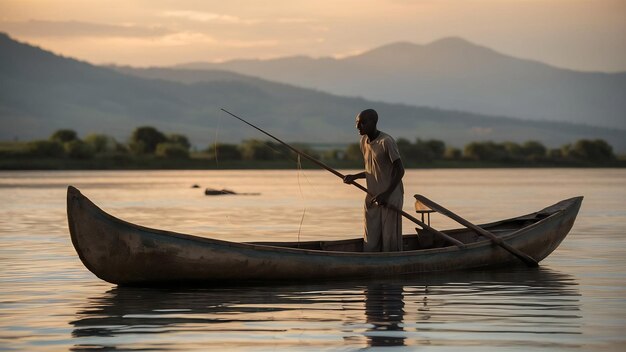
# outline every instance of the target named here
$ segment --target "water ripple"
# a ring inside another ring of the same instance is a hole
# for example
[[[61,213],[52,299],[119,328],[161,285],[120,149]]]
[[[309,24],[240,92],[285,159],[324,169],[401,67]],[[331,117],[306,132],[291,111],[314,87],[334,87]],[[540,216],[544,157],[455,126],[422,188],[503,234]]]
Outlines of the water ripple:
[[[123,347],[123,337],[129,335],[154,348],[168,350],[167,344],[157,346],[163,337],[180,336],[175,349],[195,349],[205,345],[247,349],[253,347],[262,349],[277,345],[299,347],[304,339],[341,337],[345,346],[421,345],[426,339],[431,344],[449,345],[458,341],[489,340],[495,337],[514,336],[519,340],[532,341],[533,346],[558,346],[570,335],[581,334],[580,295],[576,282],[570,276],[546,269],[532,270],[521,269],[516,272],[463,273],[386,281],[335,283],[262,287],[151,289],[117,287],[88,299],[76,313],[76,319],[70,322],[77,347],[84,346],[108,348],[114,346]],[[188,346],[179,343],[191,336],[195,341]],[[492,346],[499,346],[497,338]]]
[[[626,172],[622,170],[407,170],[405,188],[443,201],[452,209],[477,223],[529,213],[555,201],[580,194],[586,198],[575,226],[560,247],[535,270],[524,268],[480,272],[444,273],[386,280],[245,287],[150,289],[115,287],[96,278],[80,262],[69,239],[65,211],[65,186],[75,184],[103,208],[130,221],[152,227],[234,241],[297,240],[345,238],[361,233],[361,196],[349,187],[339,188],[333,175],[306,170],[310,182],[297,184],[295,171],[5,172],[0,175],[0,350],[122,350],[127,351],[214,350],[353,350],[381,346],[396,346],[408,350],[459,351],[509,350],[518,351],[621,350],[626,342],[622,329],[626,324],[626,203]],[[258,197],[209,198],[188,186],[198,183],[205,187],[228,188],[243,192],[262,192]],[[457,226],[439,216],[433,216],[432,223],[437,228]],[[412,195],[407,193],[405,203],[409,209]],[[307,216],[299,227],[304,208]]]

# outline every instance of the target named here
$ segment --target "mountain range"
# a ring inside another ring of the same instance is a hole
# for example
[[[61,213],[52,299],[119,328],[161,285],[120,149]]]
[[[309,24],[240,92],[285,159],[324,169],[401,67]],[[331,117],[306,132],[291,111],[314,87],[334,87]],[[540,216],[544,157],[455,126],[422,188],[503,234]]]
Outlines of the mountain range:
[[[357,96],[373,100],[464,111],[490,115],[515,117],[527,119],[581,123],[599,126],[626,129],[626,73],[580,72],[558,68],[535,61],[518,59],[472,43],[460,38],[445,38],[426,45],[403,42],[386,45],[360,54],[339,59],[331,58],[290,57],[267,60],[236,60],[219,63],[189,63],[176,66],[176,68],[225,70],[345,96]]]
[[[4,34],[0,35],[0,140],[47,138],[53,131],[62,128],[74,129],[82,136],[90,132],[107,133],[124,142],[136,126],[152,125],[168,133],[181,133],[187,135],[195,146],[202,148],[214,142],[236,142],[246,138],[266,139],[263,135],[224,114],[219,108],[225,108],[245,118],[287,141],[348,144],[359,140],[354,125],[355,114],[366,108],[376,108],[381,115],[380,128],[396,137],[431,139],[441,139],[450,145],[459,146],[476,140],[513,141],[539,140],[549,146],[557,146],[583,138],[604,138],[619,151],[626,150],[626,130],[569,123],[528,120],[375,101],[352,97],[345,97],[225,71],[156,68],[104,67],[57,55],[37,47],[16,41]]]

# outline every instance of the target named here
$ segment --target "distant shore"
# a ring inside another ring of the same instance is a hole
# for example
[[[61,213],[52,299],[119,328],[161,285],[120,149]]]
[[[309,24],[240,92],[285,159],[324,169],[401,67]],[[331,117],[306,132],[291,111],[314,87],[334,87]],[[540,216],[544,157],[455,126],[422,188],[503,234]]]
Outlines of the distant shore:
[[[320,167],[303,159],[300,165],[295,161],[289,160],[216,160],[208,160],[204,158],[174,159],[150,158],[141,158],[137,157],[119,159],[111,158],[76,159],[64,158],[0,158],[0,169],[5,171],[14,170],[162,170],[209,170],[248,169],[252,170],[263,169],[316,169]],[[409,169],[484,168],[626,168],[626,160],[617,160],[610,162],[599,163],[581,162],[496,162],[465,160],[436,160],[431,162],[418,163],[405,161],[405,167]],[[329,160],[324,162],[333,168],[342,169],[363,169],[362,162]]]
[[[318,150],[308,144],[294,143],[298,153],[279,143],[254,139],[244,140],[238,144],[216,143],[204,149],[191,148],[189,138],[180,134],[166,134],[150,126],[142,126],[135,129],[127,143],[120,143],[110,136],[92,133],[81,139],[75,131],[70,129],[59,129],[47,139],[22,142],[0,142],[0,170],[160,170],[164,169],[199,170],[244,169],[315,169],[319,167],[305,158],[297,156],[303,153],[336,169],[363,169],[363,156],[359,143],[352,143],[345,146]],[[523,143],[507,142],[477,141],[469,143],[462,149],[448,146],[441,140],[422,140],[418,138],[414,142],[399,137],[397,144],[405,168],[431,169],[437,168],[626,168],[626,157],[615,154],[611,145],[600,139],[593,140],[583,139],[555,148],[549,148],[536,141],[527,141]]]

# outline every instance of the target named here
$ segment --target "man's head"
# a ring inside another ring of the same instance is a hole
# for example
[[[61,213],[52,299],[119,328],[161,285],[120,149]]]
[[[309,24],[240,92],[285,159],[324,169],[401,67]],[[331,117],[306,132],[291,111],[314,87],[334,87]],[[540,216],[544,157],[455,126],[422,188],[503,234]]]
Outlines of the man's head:
[[[376,127],[378,119],[378,115],[376,111],[372,109],[366,109],[357,115],[356,120],[356,127],[358,130],[360,135],[370,135],[376,132]]]

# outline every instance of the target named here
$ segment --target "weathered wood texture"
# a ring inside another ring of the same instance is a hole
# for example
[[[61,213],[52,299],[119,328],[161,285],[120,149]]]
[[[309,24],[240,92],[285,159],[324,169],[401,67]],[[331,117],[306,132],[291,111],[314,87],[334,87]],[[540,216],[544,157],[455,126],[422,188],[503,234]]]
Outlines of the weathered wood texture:
[[[422,195],[417,195],[413,196],[420,202],[425,204],[429,207],[446,216],[452,219],[483,236],[492,240],[497,245],[503,248],[521,260],[530,267],[534,267],[538,266],[538,262],[533,258],[525,253],[524,253],[516,248],[509,245],[499,237],[484,229],[471,223],[465,219],[456,214]]]
[[[405,252],[363,253],[361,239],[334,241],[237,243],[182,234],[144,227],[121,220],[108,214],[99,208],[75,188],[70,186],[67,195],[68,222],[73,245],[85,266],[99,278],[112,283],[126,285],[213,283],[234,282],[238,283],[289,280],[330,279],[344,277],[386,277],[394,275],[509,265],[519,265],[520,261],[502,248],[466,229],[448,230],[446,234],[467,244],[464,249],[446,243],[438,236],[421,229],[417,235],[409,235],[404,238]],[[479,226],[499,236],[510,245],[540,261],[556,249],[573,225],[583,198],[576,196],[532,214]]]

